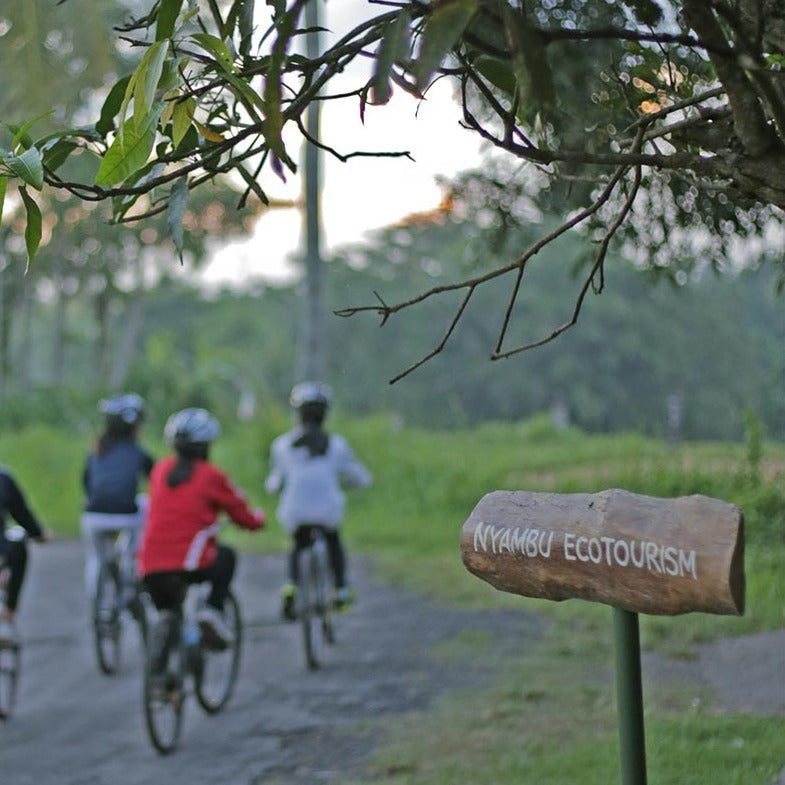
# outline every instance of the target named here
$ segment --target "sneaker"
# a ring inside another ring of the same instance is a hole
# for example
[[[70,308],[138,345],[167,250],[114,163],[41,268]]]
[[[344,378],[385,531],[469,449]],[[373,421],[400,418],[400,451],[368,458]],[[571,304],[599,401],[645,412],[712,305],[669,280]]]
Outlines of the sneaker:
[[[296,611],[295,602],[297,590],[296,586],[293,584],[287,584],[281,588],[282,604],[281,614],[282,618],[288,621],[296,621]]]
[[[8,647],[12,647],[18,644],[18,638],[16,629],[14,623],[10,620],[5,618],[0,620],[0,646]]]
[[[234,642],[234,637],[233,633],[227,626],[220,611],[214,607],[207,605],[197,613],[197,619],[204,642],[210,648],[217,650],[224,650]]]
[[[336,609],[340,611],[346,610],[356,601],[355,593],[352,587],[347,586],[336,589],[335,600]]]

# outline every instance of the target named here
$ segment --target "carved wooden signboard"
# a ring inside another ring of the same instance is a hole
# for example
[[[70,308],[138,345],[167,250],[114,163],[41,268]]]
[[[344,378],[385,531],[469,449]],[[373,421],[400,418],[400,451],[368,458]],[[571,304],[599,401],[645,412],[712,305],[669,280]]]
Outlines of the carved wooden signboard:
[[[740,509],[723,501],[699,495],[670,499],[656,498],[614,489],[594,494],[568,494],[498,491],[483,496],[462,528],[461,553],[467,569],[500,590],[532,597],[559,600],[578,598],[605,603],[629,611],[659,615],[672,615],[696,611],[720,614],[743,615],[744,609],[743,516]]]

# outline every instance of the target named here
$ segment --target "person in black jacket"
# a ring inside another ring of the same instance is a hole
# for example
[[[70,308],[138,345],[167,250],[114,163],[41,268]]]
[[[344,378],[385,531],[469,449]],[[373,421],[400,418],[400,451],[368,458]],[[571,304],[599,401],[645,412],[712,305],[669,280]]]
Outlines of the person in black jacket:
[[[148,477],[153,465],[153,458],[138,442],[139,430],[145,418],[144,400],[136,393],[125,393],[100,401],[99,411],[105,415],[105,427],[95,447],[87,457],[82,477],[85,494],[85,505],[81,517],[81,524],[85,546],[85,582],[88,601],[92,601],[101,560],[105,551],[121,531],[128,531],[131,538],[130,546],[124,553],[123,573],[130,582],[135,575],[135,558],[146,516],[147,496],[139,492],[140,483]]]
[[[9,469],[0,466],[0,564],[4,564],[8,570],[6,582],[4,603],[0,607],[0,645],[14,643],[17,639],[15,624],[15,616],[19,598],[26,571],[28,554],[25,539],[13,536],[6,528],[6,519],[8,515],[26,531],[28,536],[38,542],[47,542],[52,536],[44,528],[30,509],[23,493]]]

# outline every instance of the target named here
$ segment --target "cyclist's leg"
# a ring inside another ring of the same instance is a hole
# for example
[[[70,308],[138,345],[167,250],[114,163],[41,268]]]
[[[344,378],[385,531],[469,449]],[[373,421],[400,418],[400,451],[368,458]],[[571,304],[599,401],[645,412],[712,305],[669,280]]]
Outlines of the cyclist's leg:
[[[86,512],[81,516],[81,524],[85,549],[85,586],[87,599],[91,602],[95,594],[98,575],[101,563],[109,554],[109,550],[112,546],[117,533],[117,529],[115,523],[116,517],[109,514]]]
[[[211,648],[222,650],[234,643],[234,633],[224,621],[223,612],[236,566],[236,556],[233,549],[224,545],[219,545],[215,561],[207,568],[189,573],[189,582],[209,582],[209,591],[205,605],[198,610],[197,618],[204,641]]]
[[[292,542],[287,562],[287,573],[288,581],[281,589],[282,601],[281,615],[285,619],[291,621],[296,619],[296,605],[295,601],[299,576],[299,563],[301,551],[311,543],[311,525],[300,525],[292,534]]]
[[[222,544],[218,547],[216,558],[212,565],[207,570],[208,578],[210,585],[210,591],[206,601],[208,605],[222,612],[236,568],[236,555],[234,549]]]
[[[177,622],[182,606],[187,586],[182,573],[178,571],[149,573],[143,580],[143,584],[159,614],[158,621],[151,632],[148,647],[148,661],[151,672],[155,674],[162,674],[166,667],[166,659],[170,648],[176,644]]]
[[[130,590],[130,597],[125,597],[126,601],[130,600],[135,594],[134,590],[137,580],[136,558],[144,523],[144,514],[141,510],[136,516],[124,516],[125,520],[123,529],[127,534],[128,540],[121,556],[121,571],[123,578],[124,586]]]
[[[323,528],[328,550],[330,565],[334,580],[336,590],[342,589],[346,584],[346,561],[345,552],[337,529],[331,529]]]
[[[8,578],[5,588],[5,608],[0,608],[0,615],[12,622],[18,603],[19,597],[26,573],[28,557],[28,551],[25,542],[20,540],[7,543],[3,555],[3,560],[9,571]]]

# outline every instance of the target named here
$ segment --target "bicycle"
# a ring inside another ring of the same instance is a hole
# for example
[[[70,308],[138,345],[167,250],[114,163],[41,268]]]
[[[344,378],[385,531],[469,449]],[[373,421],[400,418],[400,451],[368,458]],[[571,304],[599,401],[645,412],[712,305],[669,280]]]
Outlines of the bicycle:
[[[108,531],[103,535],[102,553],[92,605],[92,621],[95,652],[100,670],[107,675],[115,674],[120,667],[124,611],[128,611],[138,626],[143,646],[147,640],[147,607],[149,603],[135,576],[128,573],[123,567],[129,560],[128,550],[132,543],[132,534],[126,529],[118,531]]]
[[[193,691],[201,708],[210,715],[220,712],[232,696],[238,673],[241,647],[242,626],[239,605],[235,595],[230,591],[225,602],[223,612],[224,621],[233,634],[233,642],[221,651],[205,645],[196,620],[199,608],[204,604],[209,588],[208,584],[194,584],[189,587],[183,604],[178,612],[161,612],[157,624],[167,626],[155,632],[166,640],[164,658],[166,663],[163,676],[154,673],[152,652],[148,649],[145,671],[143,700],[147,731],[154,748],[161,754],[168,754],[177,747],[181,734],[184,705],[189,689]]]
[[[328,550],[323,526],[309,525],[310,543],[298,553],[298,574],[296,604],[296,613],[301,626],[305,660],[308,670],[319,669],[324,657],[324,644],[333,644],[335,639],[332,618],[333,600],[329,589],[330,577]]]
[[[0,721],[9,718],[15,705],[21,669],[21,644],[17,641],[10,643],[0,643]],[[0,558],[0,606],[4,604],[6,586],[9,579],[9,566]],[[11,541],[20,541],[26,539],[27,535],[22,527],[12,526],[6,532],[6,538]]]

